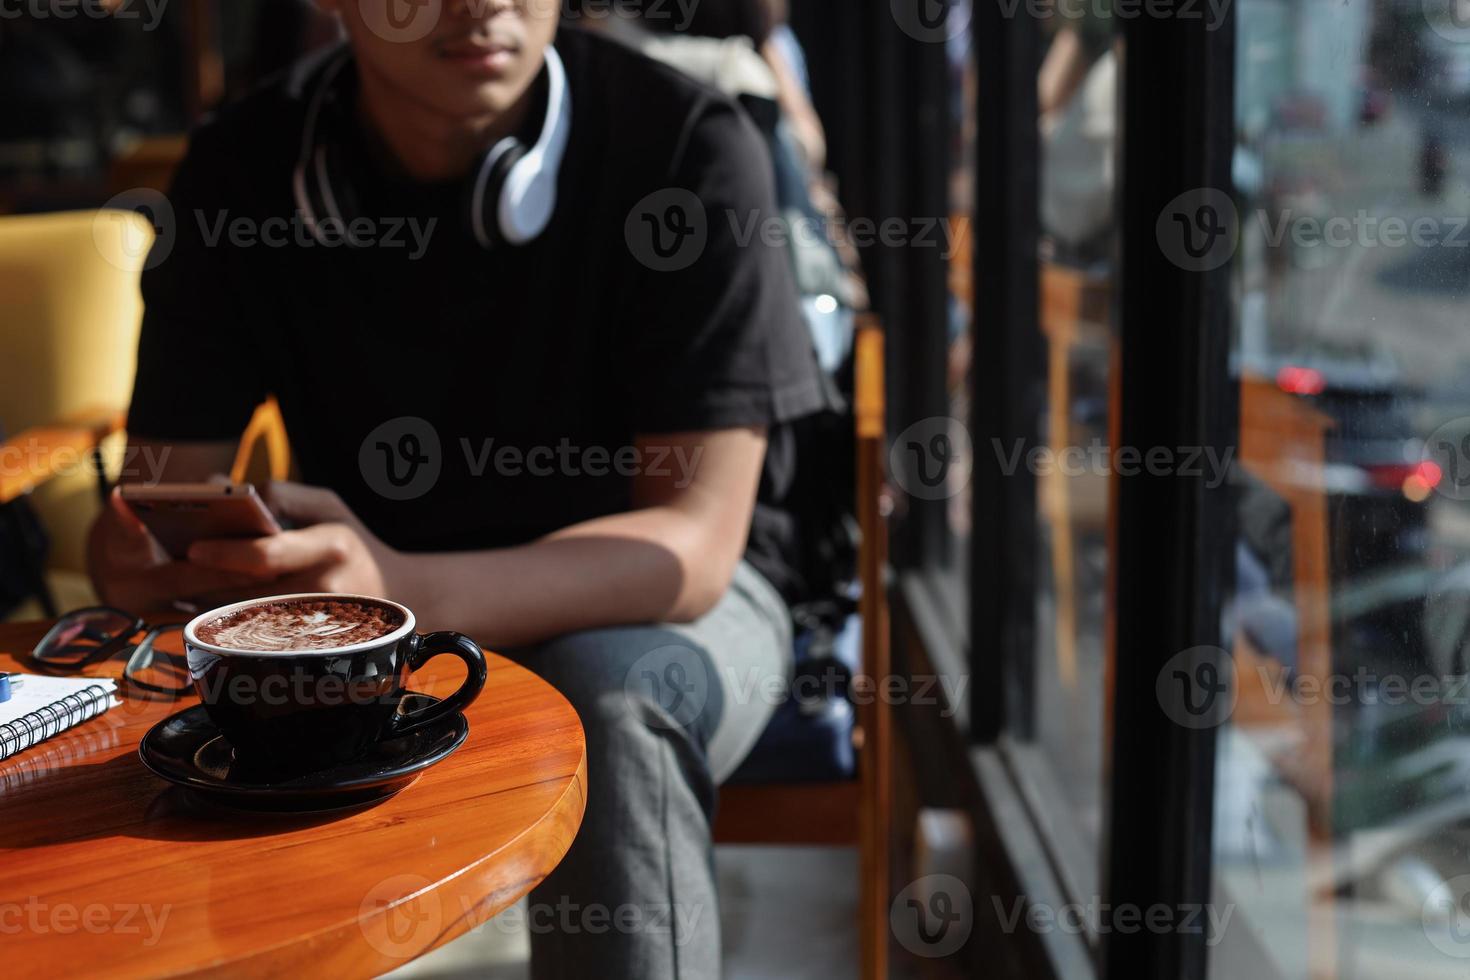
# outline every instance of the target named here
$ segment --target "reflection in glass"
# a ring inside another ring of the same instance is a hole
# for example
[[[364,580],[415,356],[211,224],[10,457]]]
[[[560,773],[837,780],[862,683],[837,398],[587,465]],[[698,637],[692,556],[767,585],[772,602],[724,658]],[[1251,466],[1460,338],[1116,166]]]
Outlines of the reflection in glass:
[[[1015,751],[1027,757],[1027,788],[1035,812],[1043,814],[1065,888],[1076,899],[1097,894],[1103,799],[1104,700],[1109,567],[1108,520],[1112,491],[1110,432],[1115,336],[1109,313],[1113,286],[1114,198],[1118,86],[1114,24],[1102,5],[1081,5],[1040,21],[1042,49],[1038,79],[1040,282],[1038,329],[1045,395],[1036,423],[1037,445],[996,447],[1021,474],[1035,477],[1037,496],[1037,627],[1033,663],[1017,682],[1031,687],[1011,699],[1027,712],[1010,720]]]
[[[963,479],[963,488],[948,498],[945,514],[951,545],[947,553],[946,585],[952,617],[958,623],[964,621],[969,589],[969,544],[973,498],[968,478],[974,467],[974,458],[966,458],[975,451],[965,427],[972,414],[970,398],[974,291],[972,246],[976,147],[976,69],[969,29],[956,29],[947,46],[950,100],[950,174],[946,240],[948,244],[948,320],[946,324],[946,360],[944,376],[951,430],[949,443],[958,448],[950,471]],[[948,14],[956,25],[969,25],[971,17],[967,0],[955,0]]]
[[[1470,959],[1470,717],[1464,684],[1470,588],[1470,514],[1456,481],[1467,476],[1461,438],[1470,431],[1470,336],[1465,320],[1470,288],[1470,33],[1457,26],[1458,1],[1375,5],[1247,0],[1238,7],[1236,146],[1233,197],[1241,240],[1235,260],[1236,325],[1233,362],[1241,395],[1236,596],[1226,615],[1226,634],[1234,659],[1236,706],[1218,741],[1214,901],[1234,907],[1231,925],[1210,957],[1213,977],[1463,977]]]

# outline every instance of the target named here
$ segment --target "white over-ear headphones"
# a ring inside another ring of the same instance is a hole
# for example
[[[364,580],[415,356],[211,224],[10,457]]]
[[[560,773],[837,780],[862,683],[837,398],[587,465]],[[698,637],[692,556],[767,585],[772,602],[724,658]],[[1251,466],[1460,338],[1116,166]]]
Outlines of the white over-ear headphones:
[[[572,114],[571,98],[564,65],[554,47],[546,48],[547,99],[545,117],[537,143],[528,148],[516,135],[499,140],[480,160],[468,189],[468,224],[479,245],[488,249],[502,242],[516,247],[530,242],[544,232],[555,212],[558,178],[570,133]],[[339,128],[343,111],[338,99],[339,79],[351,61],[350,50],[345,48],[327,60],[317,73],[303,126],[302,148],[292,177],[295,201],[313,237],[325,244],[322,223],[333,221],[337,234],[351,241],[348,227],[355,214],[356,197],[342,155]]]

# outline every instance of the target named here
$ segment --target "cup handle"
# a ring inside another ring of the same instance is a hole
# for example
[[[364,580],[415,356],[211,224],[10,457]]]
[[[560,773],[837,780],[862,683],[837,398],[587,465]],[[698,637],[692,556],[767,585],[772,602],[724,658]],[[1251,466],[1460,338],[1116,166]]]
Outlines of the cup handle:
[[[415,671],[439,654],[453,654],[463,661],[468,669],[468,676],[458,690],[438,703],[412,713],[394,716],[392,720],[392,733],[396,736],[430,725],[465,709],[479,696],[486,682],[488,671],[487,663],[480,647],[471,638],[456,632],[441,631],[425,635],[415,634],[408,640],[412,645],[407,658],[410,672]]]

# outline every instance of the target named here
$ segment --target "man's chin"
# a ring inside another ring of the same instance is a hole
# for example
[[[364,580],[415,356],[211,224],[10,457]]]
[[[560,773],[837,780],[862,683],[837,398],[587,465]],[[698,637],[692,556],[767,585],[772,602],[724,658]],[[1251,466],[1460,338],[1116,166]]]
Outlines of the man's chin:
[[[515,97],[506,86],[484,86],[446,103],[441,102],[441,108],[448,115],[468,121],[481,120],[488,116],[497,116],[508,111],[515,104]]]
[[[510,79],[501,78],[470,81],[454,72],[446,74],[436,72],[432,76],[434,84],[426,84],[427,79],[421,78],[415,87],[423,99],[442,113],[454,117],[473,119],[504,112],[514,106],[523,88]]]

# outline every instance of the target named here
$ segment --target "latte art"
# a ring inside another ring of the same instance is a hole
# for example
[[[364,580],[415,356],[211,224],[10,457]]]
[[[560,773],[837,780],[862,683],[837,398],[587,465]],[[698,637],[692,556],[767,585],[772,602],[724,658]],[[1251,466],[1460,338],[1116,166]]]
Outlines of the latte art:
[[[391,607],[374,603],[336,600],[286,600],[263,603],[234,611],[202,625],[196,631],[199,639],[219,647],[262,652],[309,651],[341,648],[375,639],[391,632],[404,624],[402,615]]]

